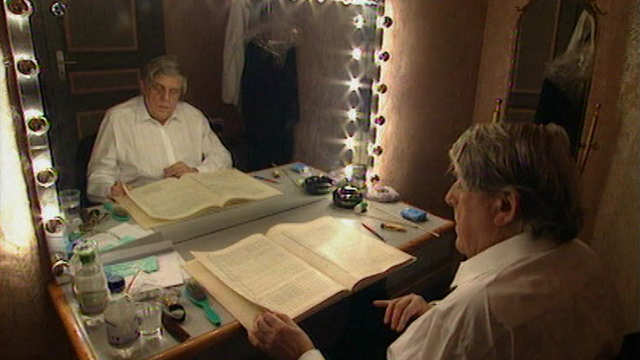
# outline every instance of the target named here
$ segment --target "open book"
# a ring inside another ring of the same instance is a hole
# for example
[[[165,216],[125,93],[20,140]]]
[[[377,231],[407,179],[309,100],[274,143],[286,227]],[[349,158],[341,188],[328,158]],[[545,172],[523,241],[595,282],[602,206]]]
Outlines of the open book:
[[[281,194],[281,192],[262,182],[236,169],[225,169],[210,173],[190,173],[183,176],[179,179],[175,178],[168,178],[127,191],[127,197],[151,218],[165,220],[176,220],[188,217],[208,208],[223,207],[252,200],[260,200]],[[122,203],[119,198],[118,202]]]
[[[323,217],[310,222],[299,224],[281,224],[273,227],[265,234],[254,234],[222,250],[207,252],[191,252],[196,259],[185,263],[185,269],[202,285],[247,329],[252,329],[254,317],[266,309],[284,313],[295,319],[300,319],[314,312],[320,307],[333,302],[388,275],[391,271],[414,261],[414,257],[384,243],[358,227],[358,223],[351,220],[340,220],[330,217]]]

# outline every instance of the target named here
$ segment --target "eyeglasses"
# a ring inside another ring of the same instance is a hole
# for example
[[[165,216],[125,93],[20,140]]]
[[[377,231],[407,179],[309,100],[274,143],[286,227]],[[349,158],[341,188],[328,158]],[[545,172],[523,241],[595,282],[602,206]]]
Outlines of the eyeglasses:
[[[175,100],[179,98],[181,94],[181,89],[172,88],[168,89],[163,85],[159,83],[155,82],[149,83],[149,87],[154,95],[161,96],[167,96],[171,99]]]

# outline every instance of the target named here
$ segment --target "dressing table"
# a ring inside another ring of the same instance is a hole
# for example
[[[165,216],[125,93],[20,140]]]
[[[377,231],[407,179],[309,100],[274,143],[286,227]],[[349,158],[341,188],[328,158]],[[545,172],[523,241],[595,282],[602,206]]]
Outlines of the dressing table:
[[[398,214],[410,205],[402,202],[384,204],[370,202],[372,217],[333,205],[330,195],[311,196],[296,184],[286,178],[279,178],[279,184],[270,184],[284,194],[266,200],[238,205],[222,211],[206,214],[200,217],[158,228],[154,234],[117,248],[132,251],[139,246],[170,240],[183,260],[192,260],[191,251],[209,251],[222,249],[254,233],[265,233],[272,226],[283,223],[298,223],[307,222],[323,216],[330,216],[340,219],[350,226],[366,231],[360,225],[361,221],[374,227],[388,244],[419,257],[418,261],[390,275],[386,284],[388,292],[392,297],[407,292],[420,277],[415,276],[436,259],[427,259],[420,254],[442,254],[433,250],[452,238],[453,223],[429,213],[427,222],[419,223],[419,227],[406,226],[407,232],[401,232],[378,230],[383,218],[391,222],[402,222],[391,214]],[[182,297],[180,302],[188,313],[187,320],[182,326],[192,337],[185,342],[180,344],[166,332],[158,339],[138,339],[136,359],[171,359],[182,358],[206,352],[207,356],[214,356],[222,350],[215,349],[231,347],[238,358],[255,355],[255,351],[246,341],[246,335],[241,325],[212,297],[211,301],[214,308],[223,319],[222,327],[217,328],[207,321],[201,310]],[[100,325],[85,329],[70,284],[60,285],[53,282],[48,285],[48,290],[79,359],[113,359],[112,348],[108,345],[104,326]],[[315,318],[330,317],[337,311],[345,311],[339,304],[329,310],[321,309],[307,320],[323,322]],[[264,170],[253,174],[268,177],[271,170]],[[233,344],[238,341],[245,341],[242,345]],[[330,329],[324,329],[328,334]]]

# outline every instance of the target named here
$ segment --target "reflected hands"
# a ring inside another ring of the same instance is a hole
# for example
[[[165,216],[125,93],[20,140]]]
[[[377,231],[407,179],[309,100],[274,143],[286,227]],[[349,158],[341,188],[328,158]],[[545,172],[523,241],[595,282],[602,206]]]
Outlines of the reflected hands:
[[[384,319],[384,324],[389,325],[392,330],[399,332],[404,330],[410,321],[426,313],[431,307],[421,296],[414,294],[411,294],[390,300],[376,300],[372,303],[375,307],[386,308]]]
[[[109,192],[108,198],[112,200],[116,197],[119,196],[123,196],[127,193],[125,193],[124,185],[121,181],[117,181],[110,189],[110,194]]]
[[[182,176],[188,173],[195,172],[199,171],[195,168],[191,167],[181,161],[180,161],[164,169],[164,174],[165,178],[172,177],[180,178]]]
[[[249,340],[254,346],[263,351],[272,358],[283,360],[296,360],[306,352],[315,348],[314,344],[309,337],[291,318],[284,314],[273,312],[267,312],[263,314],[255,317],[254,322],[253,330],[248,332],[248,336]]]

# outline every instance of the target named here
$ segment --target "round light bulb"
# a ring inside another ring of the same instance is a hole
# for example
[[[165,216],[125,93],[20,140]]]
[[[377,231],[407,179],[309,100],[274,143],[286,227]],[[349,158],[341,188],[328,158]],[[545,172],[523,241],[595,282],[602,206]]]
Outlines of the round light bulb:
[[[354,25],[357,29],[361,29],[364,27],[365,21],[363,16],[362,15],[358,15],[354,17],[353,21]]]
[[[354,48],[352,52],[352,58],[357,61],[361,60],[363,53],[362,49],[358,48]]]

